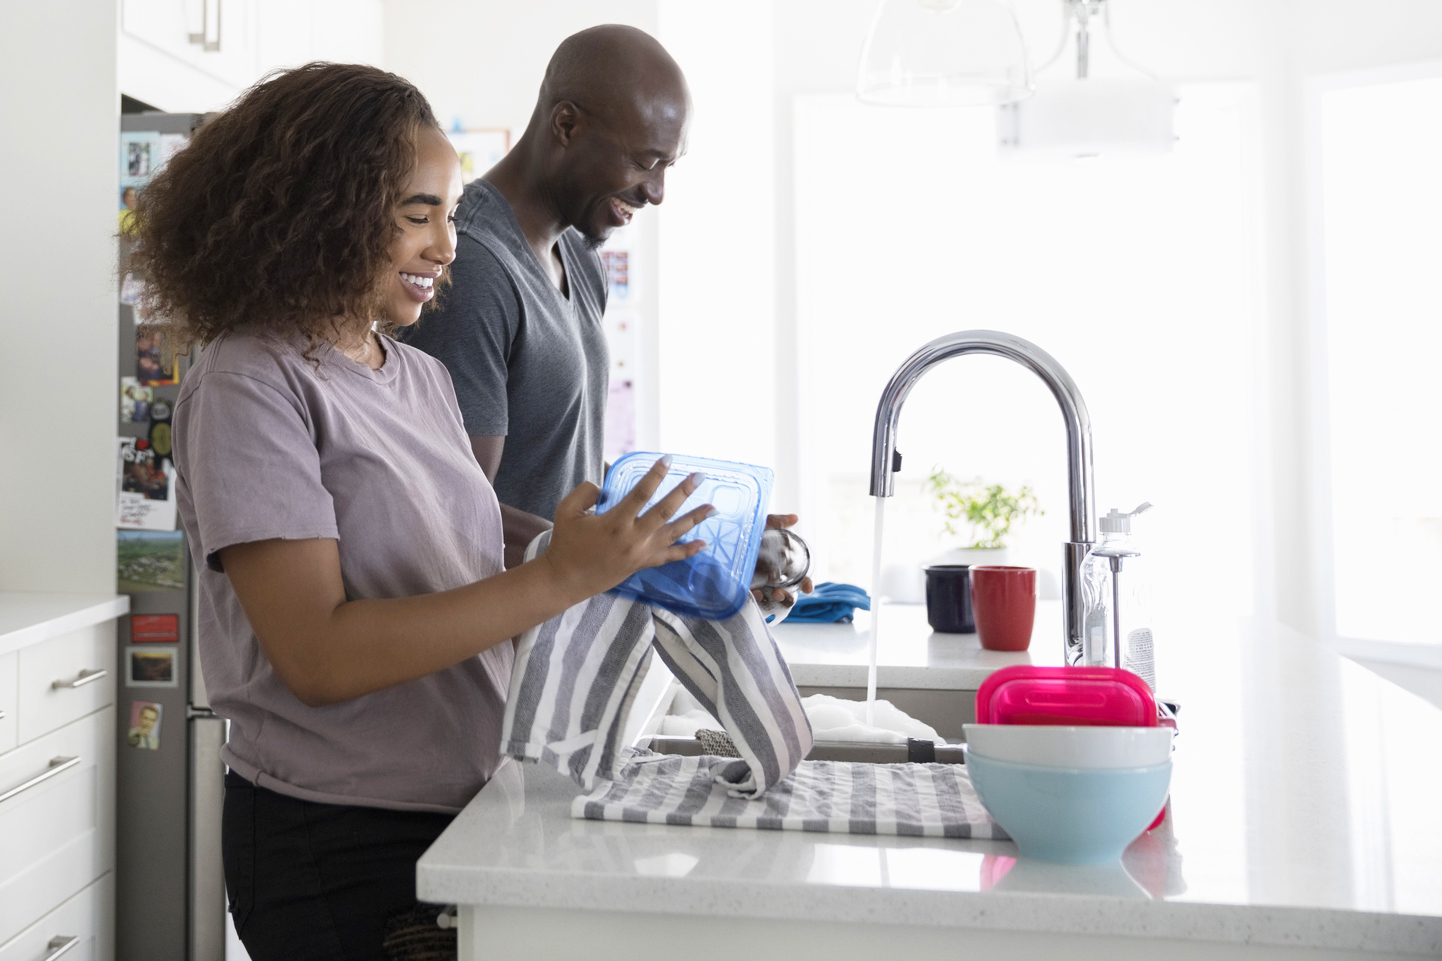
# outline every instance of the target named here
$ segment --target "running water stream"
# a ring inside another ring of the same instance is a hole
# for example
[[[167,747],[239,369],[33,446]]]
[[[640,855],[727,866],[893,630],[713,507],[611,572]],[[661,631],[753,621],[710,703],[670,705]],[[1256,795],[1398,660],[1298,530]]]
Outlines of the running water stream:
[[[875,514],[870,608],[869,652],[866,707],[866,725],[874,725],[874,707],[877,685],[877,641],[881,602],[881,577],[885,498],[878,495],[875,499]]]

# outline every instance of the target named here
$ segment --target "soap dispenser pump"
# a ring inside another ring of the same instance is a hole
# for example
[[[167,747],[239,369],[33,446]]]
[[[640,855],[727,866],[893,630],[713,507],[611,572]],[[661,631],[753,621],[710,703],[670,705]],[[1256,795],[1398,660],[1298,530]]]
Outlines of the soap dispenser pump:
[[[1141,610],[1131,610],[1127,619],[1129,631],[1122,634],[1121,576],[1126,560],[1141,556],[1131,542],[1131,520],[1153,506],[1146,501],[1130,512],[1123,513],[1114,508],[1098,520],[1103,542],[1090,551],[1084,580],[1088,603],[1086,663],[1093,666],[1124,667],[1140,676],[1155,690],[1153,639],[1150,628],[1140,623]]]

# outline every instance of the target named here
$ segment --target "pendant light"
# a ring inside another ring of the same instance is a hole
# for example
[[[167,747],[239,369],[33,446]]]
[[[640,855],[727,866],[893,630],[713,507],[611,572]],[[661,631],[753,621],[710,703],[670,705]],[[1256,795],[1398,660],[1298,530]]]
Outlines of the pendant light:
[[[1116,47],[1111,33],[1109,0],[1063,0],[1063,32],[1055,54],[1037,70],[1036,96],[1026,102],[1002,105],[998,112],[998,150],[1004,158],[1047,160],[1115,156],[1148,156],[1168,153],[1174,145],[1173,119],[1176,97],[1173,88],[1151,72],[1124,57]],[[1093,30],[1098,22],[1115,59],[1128,69],[1129,75],[1092,77]],[[1061,57],[1075,37],[1076,76],[1041,79],[1043,72]]]
[[[863,46],[857,81],[857,96],[864,102],[886,105],[917,106],[996,105],[1010,103],[1031,95],[1032,89],[1025,45],[1010,0],[882,0]]]

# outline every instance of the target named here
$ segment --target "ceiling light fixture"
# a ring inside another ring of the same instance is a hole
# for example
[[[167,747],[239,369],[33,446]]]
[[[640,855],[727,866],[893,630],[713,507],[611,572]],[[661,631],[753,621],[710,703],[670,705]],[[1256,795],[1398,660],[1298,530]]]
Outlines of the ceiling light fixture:
[[[1123,56],[1112,38],[1109,0],[1063,0],[1063,32],[1054,55],[1036,71],[1038,81],[1035,96],[1024,103],[1003,104],[998,111],[998,138],[1001,155],[1017,158],[1046,159],[1160,155],[1170,151],[1175,141],[1173,118],[1176,97],[1173,88],[1154,74]],[[1114,58],[1140,76],[1092,77],[1092,27],[1098,20]],[[1075,36],[1076,78],[1039,79],[1042,72],[1061,58]]]
[[[947,106],[1008,104],[1032,95],[1026,49],[1014,11],[1008,0],[882,0],[864,43],[858,71],[857,94],[862,101],[882,105],[943,107]]]

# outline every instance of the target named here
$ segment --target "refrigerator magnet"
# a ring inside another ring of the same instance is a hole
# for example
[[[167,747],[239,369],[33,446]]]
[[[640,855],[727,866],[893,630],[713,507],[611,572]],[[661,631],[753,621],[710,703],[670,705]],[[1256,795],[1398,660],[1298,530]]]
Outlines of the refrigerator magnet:
[[[178,621],[178,614],[132,614],[131,619],[131,644],[175,644],[179,642]]]
[[[126,649],[127,665],[125,685],[130,688],[153,687],[178,687],[178,676],[175,660],[178,646],[140,646],[136,645]]]
[[[124,593],[184,590],[186,553],[181,531],[122,530],[117,530],[117,591]],[[134,642],[177,643],[176,615],[134,615],[132,626]],[[149,638],[141,637],[139,623],[148,618],[169,618],[169,629]]]
[[[171,458],[172,444],[172,429],[171,425],[172,409],[170,403],[162,398],[156,398],[150,406],[149,417],[148,440],[156,457],[166,459]]]
[[[120,377],[120,420],[125,423],[148,423],[150,416],[150,408],[154,398],[154,388],[141,386],[137,378],[129,377]]]
[[[158,458],[147,440],[121,436],[118,441],[116,488],[116,526],[120,528],[173,531],[176,526],[176,500],[174,496],[173,467],[163,458]]]
[[[156,702],[132,701],[127,739],[127,743],[130,747],[145,750],[160,750],[161,722],[163,714],[163,705]]]

